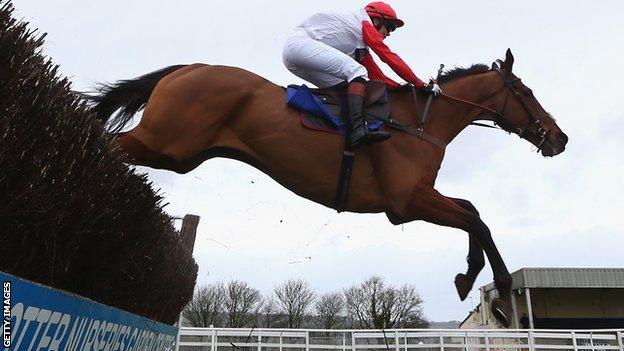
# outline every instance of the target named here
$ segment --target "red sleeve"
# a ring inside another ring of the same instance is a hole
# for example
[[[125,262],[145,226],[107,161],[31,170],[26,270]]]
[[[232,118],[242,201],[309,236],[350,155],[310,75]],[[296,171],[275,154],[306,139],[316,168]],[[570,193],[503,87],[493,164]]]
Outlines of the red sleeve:
[[[391,67],[393,71],[397,73],[401,78],[410,83],[414,84],[414,87],[421,88],[424,84],[414,73],[409,67],[398,55],[394,53],[383,43],[383,39],[379,33],[369,21],[362,21],[362,31],[365,44],[371,48],[380,58],[380,59]]]
[[[373,80],[381,80],[391,89],[399,88],[400,84],[391,79],[384,74],[379,67],[375,62],[371,54],[367,52],[361,59],[361,64],[367,69],[369,78]]]

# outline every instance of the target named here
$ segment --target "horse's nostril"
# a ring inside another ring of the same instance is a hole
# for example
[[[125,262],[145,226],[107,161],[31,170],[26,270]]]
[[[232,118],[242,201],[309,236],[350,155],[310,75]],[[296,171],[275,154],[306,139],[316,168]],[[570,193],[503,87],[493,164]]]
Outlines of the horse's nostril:
[[[566,144],[568,141],[568,137],[565,133],[561,132],[560,132],[558,136],[559,140],[564,144]]]

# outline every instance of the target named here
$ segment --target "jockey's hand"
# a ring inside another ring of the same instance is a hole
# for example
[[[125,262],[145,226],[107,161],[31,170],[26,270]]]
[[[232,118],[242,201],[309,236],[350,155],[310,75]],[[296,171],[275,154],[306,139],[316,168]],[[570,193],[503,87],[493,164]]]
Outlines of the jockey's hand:
[[[442,91],[438,84],[436,83],[430,82],[430,83],[423,85],[423,86],[422,90],[427,93],[431,93],[435,96],[441,95]]]

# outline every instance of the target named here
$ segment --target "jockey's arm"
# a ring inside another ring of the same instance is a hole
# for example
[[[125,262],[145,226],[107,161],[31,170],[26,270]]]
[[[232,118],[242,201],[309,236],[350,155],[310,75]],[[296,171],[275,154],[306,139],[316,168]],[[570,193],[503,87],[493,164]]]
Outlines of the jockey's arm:
[[[384,82],[388,88],[393,89],[400,87],[400,84],[396,82],[390,78],[386,76],[375,62],[371,54],[367,51],[361,59],[360,62],[367,70],[369,78],[373,80],[380,80]]]
[[[369,21],[362,21],[362,31],[365,44],[371,48],[380,58],[384,62],[390,66],[394,72],[407,82],[412,84],[417,88],[421,88],[425,85],[423,81],[419,79],[404,61],[396,54],[389,49],[388,46],[383,43],[383,39],[381,35]],[[371,55],[367,55],[372,60]],[[363,63],[367,69],[369,68]]]

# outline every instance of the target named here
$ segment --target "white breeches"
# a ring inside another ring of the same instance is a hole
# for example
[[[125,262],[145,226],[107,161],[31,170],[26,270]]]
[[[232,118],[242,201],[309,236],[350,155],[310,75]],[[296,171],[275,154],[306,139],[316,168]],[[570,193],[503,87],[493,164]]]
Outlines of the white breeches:
[[[306,34],[297,32],[287,39],[283,48],[283,61],[287,69],[299,77],[321,88],[329,87],[335,85],[345,82],[349,82],[356,78],[360,77],[368,80],[367,69],[354,59],[342,52],[319,41],[313,39]]]

